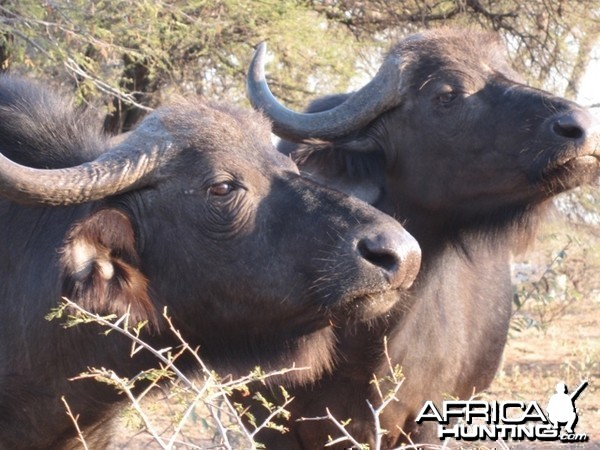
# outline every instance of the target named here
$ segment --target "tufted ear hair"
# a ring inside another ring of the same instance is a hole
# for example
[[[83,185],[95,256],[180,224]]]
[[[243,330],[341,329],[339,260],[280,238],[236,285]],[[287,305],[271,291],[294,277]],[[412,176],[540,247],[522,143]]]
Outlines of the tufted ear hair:
[[[384,154],[371,139],[364,138],[363,139],[340,142],[309,141],[298,145],[292,153],[292,157],[304,173],[308,174],[319,182],[362,200],[372,205],[377,203],[383,197],[385,182],[385,165]]]
[[[154,328],[158,327],[156,310],[149,295],[148,281],[139,269],[139,259],[135,246],[135,238],[132,225],[128,217],[117,209],[104,209],[96,212],[75,224],[68,233],[66,241],[61,251],[61,260],[63,280],[62,294],[89,311],[99,314],[115,314],[119,316],[129,313],[129,322],[133,324],[147,319]]]

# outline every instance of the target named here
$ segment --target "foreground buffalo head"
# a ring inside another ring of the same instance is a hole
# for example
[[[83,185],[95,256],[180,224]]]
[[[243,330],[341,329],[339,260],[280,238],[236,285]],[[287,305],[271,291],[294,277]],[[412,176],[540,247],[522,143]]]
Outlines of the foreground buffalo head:
[[[471,217],[509,208],[521,208],[593,179],[600,173],[599,129],[597,121],[584,109],[573,103],[523,84],[521,77],[510,68],[503,48],[495,35],[449,30],[429,31],[407,38],[391,49],[374,79],[358,92],[319,99],[305,113],[295,113],[278,104],[270,94],[263,78],[264,44],[257,52],[248,76],[249,97],[255,107],[264,111],[274,122],[275,132],[285,139],[298,142],[313,140],[325,141],[303,146],[299,158],[308,171],[320,172],[343,189],[349,185],[366,199],[405,217],[407,210],[447,217]],[[296,148],[284,143],[283,149],[289,151]]]
[[[272,148],[269,124],[260,114],[197,100],[180,101],[151,113],[126,139],[114,146],[96,131],[100,123],[35,83],[4,76],[0,80],[0,298],[3,312],[0,330],[0,448],[47,448],[59,445],[74,432],[59,399],[65,394],[82,427],[93,426],[117,396],[83,382],[66,381],[89,367],[108,367],[132,377],[148,364],[141,353],[129,359],[130,343],[115,335],[101,336],[96,328],[83,326],[67,330],[43,318],[64,296],[98,314],[130,314],[132,320],[149,320],[151,329],[146,342],[161,348],[178,345],[164,330],[163,307],[192,348],[200,347],[200,355],[222,373],[244,374],[258,365],[267,370],[293,366],[310,369],[291,373],[283,382],[298,383],[316,377],[333,364],[337,330],[347,324],[371,320],[391,308],[401,297],[398,293],[410,286],[419,267],[420,251],[415,241],[396,222],[370,206],[300,177],[295,163]]]
[[[245,370],[262,363],[266,368],[288,363],[307,364],[318,373],[330,364],[333,341],[331,321],[368,320],[387,310],[398,299],[397,290],[409,287],[419,267],[419,250],[414,240],[395,222],[374,209],[302,178],[293,162],[272,148],[268,123],[258,114],[190,100],[160,109],[145,120],[136,131],[116,147],[106,151],[100,138],[82,127],[74,111],[67,114],[47,92],[17,80],[3,79],[2,153],[32,167],[22,166],[4,156],[0,156],[0,194],[18,204],[49,205],[87,204],[86,212],[69,230],[62,252],[63,294],[97,312],[131,313],[135,320],[147,319],[160,328],[156,312],[166,305],[187,340],[204,345],[205,354],[216,363]],[[71,167],[59,167],[97,152],[94,160]],[[67,120],[64,124],[43,123],[57,107],[56,120]],[[321,344],[320,351],[311,352],[311,339]],[[46,169],[33,168],[55,164],[60,168]],[[33,135],[47,130],[49,136]]]

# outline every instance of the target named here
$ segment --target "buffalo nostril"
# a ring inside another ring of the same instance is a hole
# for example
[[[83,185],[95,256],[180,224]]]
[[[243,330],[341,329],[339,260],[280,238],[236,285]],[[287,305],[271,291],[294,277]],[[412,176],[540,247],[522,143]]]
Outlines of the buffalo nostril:
[[[567,114],[557,119],[553,124],[552,129],[555,134],[559,136],[564,138],[577,140],[582,138],[585,134],[584,128],[573,114]]]
[[[357,247],[361,256],[373,265],[380,267],[389,272],[395,271],[400,263],[400,258],[394,249],[389,248],[382,244],[381,240],[375,239],[363,239],[358,243]]]
[[[383,233],[370,237],[361,239],[357,245],[357,249],[361,257],[372,265],[381,269],[384,273],[388,281],[393,287],[407,289],[412,283],[416,277],[420,265],[421,253],[420,249],[416,241],[408,233],[404,232],[400,235]]]

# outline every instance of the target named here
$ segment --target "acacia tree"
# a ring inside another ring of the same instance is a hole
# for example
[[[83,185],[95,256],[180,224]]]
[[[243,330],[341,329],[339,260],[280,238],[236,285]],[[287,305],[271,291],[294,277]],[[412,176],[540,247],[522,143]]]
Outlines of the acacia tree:
[[[600,37],[600,5],[594,0],[569,1],[561,0],[550,2],[543,0],[522,1],[518,0],[410,0],[391,2],[386,0],[341,0],[325,2],[310,2],[312,6],[330,21],[334,21],[346,27],[357,39],[382,38],[386,41],[393,41],[402,36],[420,29],[445,25],[469,26],[497,31],[504,37],[510,49],[515,67],[522,73],[526,74],[532,84],[576,96],[581,77],[588,63],[592,48]]]
[[[110,1],[98,0],[10,1],[0,0],[0,70],[8,68],[14,72],[29,73],[59,82],[71,88],[81,102],[103,103],[106,107],[106,129],[116,133],[131,128],[144,113],[175,93],[197,93],[244,103],[245,71],[255,45],[266,39],[276,58],[269,66],[270,82],[279,97],[294,107],[302,107],[312,92],[321,93],[347,90],[353,77],[363,71],[371,75],[381,61],[380,54],[400,36],[425,28],[447,25],[468,26],[499,31],[509,46],[516,66],[534,85],[575,96],[592,47],[600,35],[600,7],[595,0],[549,2],[545,0],[407,0],[392,2],[385,0],[122,0]]]
[[[174,93],[187,94],[191,92],[215,98],[225,97],[235,101],[243,100],[245,70],[255,45],[268,38],[279,56],[273,71],[276,85],[290,93],[283,97],[291,101],[304,90],[311,72],[316,72],[332,86],[341,90],[352,71],[352,60],[343,50],[351,51],[351,45],[342,45],[347,36],[326,25],[326,19],[307,6],[290,0],[237,1],[233,0],[208,1],[204,0],[181,1],[121,0],[114,1],[60,0],[46,3],[24,0],[13,3],[0,1],[0,45],[13,72],[32,73],[71,86],[80,101],[93,102],[103,101],[107,108],[106,128],[115,132],[127,130],[143,113]],[[318,48],[320,42],[333,43],[329,49]]]

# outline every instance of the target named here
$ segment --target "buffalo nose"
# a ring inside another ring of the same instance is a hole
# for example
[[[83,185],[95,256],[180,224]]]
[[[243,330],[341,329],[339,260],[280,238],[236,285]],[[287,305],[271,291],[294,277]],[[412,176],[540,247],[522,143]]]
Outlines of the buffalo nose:
[[[574,140],[579,140],[586,137],[586,130],[592,125],[593,119],[590,113],[583,110],[572,110],[561,115],[554,119],[552,126],[552,130],[558,137]]]
[[[361,257],[370,264],[382,270],[385,276],[392,287],[397,288],[407,289],[411,286],[419,271],[421,260],[421,250],[416,240],[403,229],[401,233],[395,232],[380,232],[371,236],[363,238],[357,243],[357,249]]]

